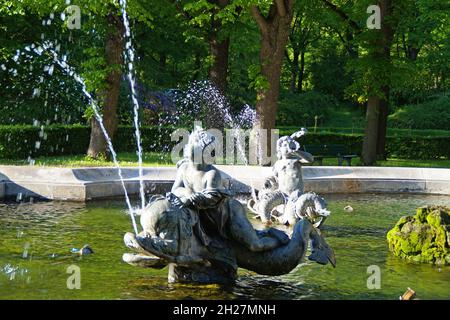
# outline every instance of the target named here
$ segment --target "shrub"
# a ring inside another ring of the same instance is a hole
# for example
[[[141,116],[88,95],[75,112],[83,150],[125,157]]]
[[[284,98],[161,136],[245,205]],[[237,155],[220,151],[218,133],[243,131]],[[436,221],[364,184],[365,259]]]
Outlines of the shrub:
[[[389,116],[389,126],[397,128],[426,129],[450,129],[450,97],[444,95],[432,100],[424,103],[412,105],[407,105],[400,108],[393,114]]]
[[[389,157],[408,159],[417,159],[421,160],[436,159],[450,159],[450,137],[442,136],[429,137],[413,136],[408,137],[390,136],[387,138],[386,151]]]
[[[24,159],[45,156],[73,155],[86,153],[89,144],[90,136],[90,127],[79,125],[55,125],[42,127],[19,125],[13,126],[0,126],[0,158],[7,159]],[[145,151],[164,151],[161,146],[165,146],[169,151],[171,146],[176,143],[170,141],[170,135],[174,129],[169,127],[141,127],[142,145]],[[135,130],[133,126],[119,126],[113,141],[113,145],[116,152],[132,152],[136,150]]]
[[[288,93],[283,93],[280,100],[277,115],[277,126],[314,126],[316,115],[318,118],[318,124],[321,124],[328,119],[330,114],[329,109],[338,106],[338,101],[333,96],[319,93],[314,91],[310,91],[302,94]]]
[[[84,153],[87,149],[89,142],[90,129],[88,127],[79,125],[65,126],[50,126],[46,127],[42,131],[40,127],[24,125],[17,125],[15,126],[0,126],[0,157],[11,159],[25,159],[29,157],[33,157],[43,155],[47,156],[58,155],[67,155]]]

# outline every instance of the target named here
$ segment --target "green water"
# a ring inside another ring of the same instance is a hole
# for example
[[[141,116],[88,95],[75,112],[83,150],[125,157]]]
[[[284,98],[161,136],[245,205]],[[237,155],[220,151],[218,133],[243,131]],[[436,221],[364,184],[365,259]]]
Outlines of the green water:
[[[414,213],[416,207],[428,204],[439,204],[450,205],[449,197],[440,196],[392,195],[326,195],[332,215],[327,221],[324,233],[330,245],[334,248],[338,267],[324,266],[309,262],[302,263],[290,274],[278,277],[260,276],[245,270],[240,270],[240,278],[234,286],[167,285],[167,269],[160,270],[144,269],[127,265],[120,260],[126,249],[121,241],[124,233],[131,230],[131,224],[122,201],[96,202],[85,204],[54,202],[0,204],[0,299],[231,299],[235,298],[258,299],[396,299],[409,287],[414,288],[419,299],[450,299],[450,267],[437,267],[432,265],[409,263],[393,256],[388,252],[385,236],[401,215]],[[367,289],[367,267],[375,264],[381,269],[381,289]],[[79,266],[81,274],[81,289],[67,289],[68,276],[67,268],[72,265]],[[79,248],[88,243],[95,251],[93,255],[79,257],[70,253],[71,247]],[[354,207],[354,212],[348,213],[342,209],[347,205]]]

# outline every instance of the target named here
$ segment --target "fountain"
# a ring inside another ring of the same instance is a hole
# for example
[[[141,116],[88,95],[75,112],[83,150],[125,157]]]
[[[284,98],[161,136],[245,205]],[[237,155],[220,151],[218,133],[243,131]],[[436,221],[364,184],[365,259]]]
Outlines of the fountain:
[[[328,245],[318,229],[314,227],[310,217],[303,217],[295,224],[291,237],[284,232],[274,228],[255,230],[247,218],[244,206],[233,198],[232,192],[224,188],[224,182],[219,171],[203,159],[207,153],[214,149],[215,138],[206,131],[197,127],[191,134],[185,150],[185,157],[177,165],[177,176],[170,192],[165,196],[155,197],[151,203],[142,211],[140,220],[143,231],[137,235],[128,232],[123,239],[127,247],[138,253],[132,254],[124,254],[123,260],[129,264],[147,267],[159,268],[169,265],[169,282],[225,283],[236,280],[238,266],[243,268],[267,275],[279,275],[291,272],[304,258],[310,240],[313,251],[308,259],[323,264],[331,263],[334,267],[336,263],[333,251]]]
[[[129,224],[122,201],[88,204],[25,202],[27,194],[17,193],[17,203],[0,206],[0,229],[2,233],[2,254],[0,258],[0,287],[9,288],[0,293],[0,297],[42,298],[42,288],[49,288],[47,298],[127,298],[203,298],[207,295],[216,298],[283,298],[344,299],[397,297],[407,283],[425,298],[448,297],[448,274],[445,263],[439,263],[439,274],[426,267],[404,263],[387,252],[385,233],[399,213],[399,205],[404,211],[431,201],[448,205],[448,198],[416,198],[412,196],[349,195],[348,192],[360,192],[350,183],[326,179],[305,186],[320,193],[340,191],[343,195],[328,194],[329,206],[319,194],[304,191],[302,164],[311,162],[314,156],[302,151],[297,140],[308,133],[303,129],[293,135],[279,138],[277,145],[277,161],[273,167],[273,175],[266,179],[258,194],[250,181],[243,181],[253,189],[253,195],[247,204],[248,209],[265,224],[250,223],[246,210],[229,183],[225,183],[222,172],[212,165],[194,161],[213,149],[216,140],[204,130],[197,127],[191,135],[183,158],[171,172],[176,179],[170,192],[164,195],[153,195],[148,202],[144,190],[144,174],[139,114],[142,103],[137,95],[133,64],[135,57],[126,9],[127,0],[120,0],[121,11],[125,26],[127,79],[130,84],[138,162],[137,175],[139,206],[133,207],[127,187],[127,172],[121,168],[113,145],[104,127],[97,103],[86,87],[84,79],[68,64],[66,56],[59,57],[59,44],[44,40],[40,46],[27,46],[24,51],[39,55],[48,54],[53,63],[44,69],[50,76],[57,66],[78,83],[92,108],[108,144],[125,200],[127,212],[131,217],[132,231],[124,236],[125,245],[134,252],[123,254],[123,246],[117,237]],[[194,105],[193,114],[199,111],[200,100],[208,102],[206,108],[214,108],[215,121],[237,130],[254,122],[254,111],[247,106],[236,119],[224,97],[206,81],[192,84],[180,102],[186,107],[167,112],[158,125],[178,125],[182,115]],[[383,287],[378,291],[367,291],[365,278],[353,276],[359,273],[366,274],[367,266],[379,265],[383,271],[394,270],[391,276],[383,280]],[[83,284],[96,290],[67,291],[65,267],[83,261]],[[235,283],[233,294],[212,286],[200,291],[198,286],[181,286],[167,291],[166,280],[167,269],[169,282],[206,283]],[[236,136],[239,160],[247,167],[242,171],[263,172],[263,168],[250,167],[241,136]],[[369,174],[379,172],[373,188],[361,189],[372,192],[391,192],[379,186],[392,178],[383,176],[385,168],[375,168]],[[68,256],[68,247],[80,247],[85,243],[91,243],[96,252],[93,258],[79,250]],[[426,183],[422,193],[442,193],[441,180]],[[334,252],[327,241],[338,251],[340,268],[318,272],[319,265],[336,264]],[[359,186],[372,181],[357,176],[360,168],[340,168],[343,176],[348,171],[355,176]],[[46,139],[45,122],[33,124],[41,129],[35,147],[39,150]],[[132,268],[116,260],[122,253],[125,263],[150,269]],[[416,190],[417,181],[410,178],[411,191]],[[396,226],[396,233],[404,232],[402,223]],[[38,97],[42,91],[37,87],[32,93]],[[331,210],[334,216],[324,224]],[[12,59],[17,62],[21,52]],[[396,192],[401,188],[391,184]],[[404,220],[407,227],[413,222]],[[433,290],[429,290],[429,283],[433,283]],[[239,268],[257,273],[247,273]],[[429,170],[429,174],[440,175]],[[373,251],[367,254],[369,246]],[[34,164],[30,156],[29,163]]]

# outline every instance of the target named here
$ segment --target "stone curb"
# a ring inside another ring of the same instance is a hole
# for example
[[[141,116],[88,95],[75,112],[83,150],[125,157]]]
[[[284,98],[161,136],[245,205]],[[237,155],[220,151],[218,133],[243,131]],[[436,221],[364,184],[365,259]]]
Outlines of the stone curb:
[[[25,198],[32,197],[54,200],[83,201],[123,196],[123,189],[116,168],[63,168],[24,166],[0,166],[0,198],[21,196]],[[412,193],[450,195],[450,169],[379,167],[325,167],[309,166],[303,168],[305,190],[324,194],[331,193]],[[257,189],[261,188],[265,178],[271,174],[271,167],[216,166],[221,170],[229,188],[238,193],[249,193],[252,187]],[[153,193],[164,193],[169,191],[175,177],[176,167],[145,167],[143,176],[146,192]],[[139,177],[138,168],[121,168],[127,190],[130,195],[137,195],[139,191]]]

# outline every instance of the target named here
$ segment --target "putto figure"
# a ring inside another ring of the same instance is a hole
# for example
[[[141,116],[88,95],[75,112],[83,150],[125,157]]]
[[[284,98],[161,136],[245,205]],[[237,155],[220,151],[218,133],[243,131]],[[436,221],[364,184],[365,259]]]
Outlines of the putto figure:
[[[285,224],[293,225],[299,219],[307,218],[317,226],[321,225],[325,219],[330,213],[326,208],[326,204],[323,198],[313,193],[304,194],[304,188],[302,174],[302,164],[313,163],[314,157],[309,153],[301,150],[301,146],[295,139],[303,136],[307,134],[307,130],[303,127],[300,131],[296,132],[290,136],[283,136],[277,142],[277,160],[273,167],[273,176],[267,178],[262,189],[259,192],[258,197],[254,196],[247,204],[248,208],[259,218],[266,223],[270,223],[272,219]]]
[[[323,264],[330,262],[335,265],[334,253],[313,225],[307,219],[295,226],[291,238],[284,232],[274,228],[255,230],[247,218],[244,206],[232,197],[231,191],[225,188],[221,172],[206,161],[210,151],[214,149],[215,138],[202,129],[197,127],[190,136],[185,151],[185,158],[177,164],[177,175],[171,191],[164,197],[155,197],[143,211],[141,217],[142,232],[137,235],[126,233],[124,240],[126,245],[138,253],[124,255],[123,260],[131,264],[147,267],[159,268],[169,265],[169,282],[227,282],[235,280],[238,266],[263,274],[275,275],[287,273],[297,266],[305,254],[311,238],[313,250],[310,259]]]

